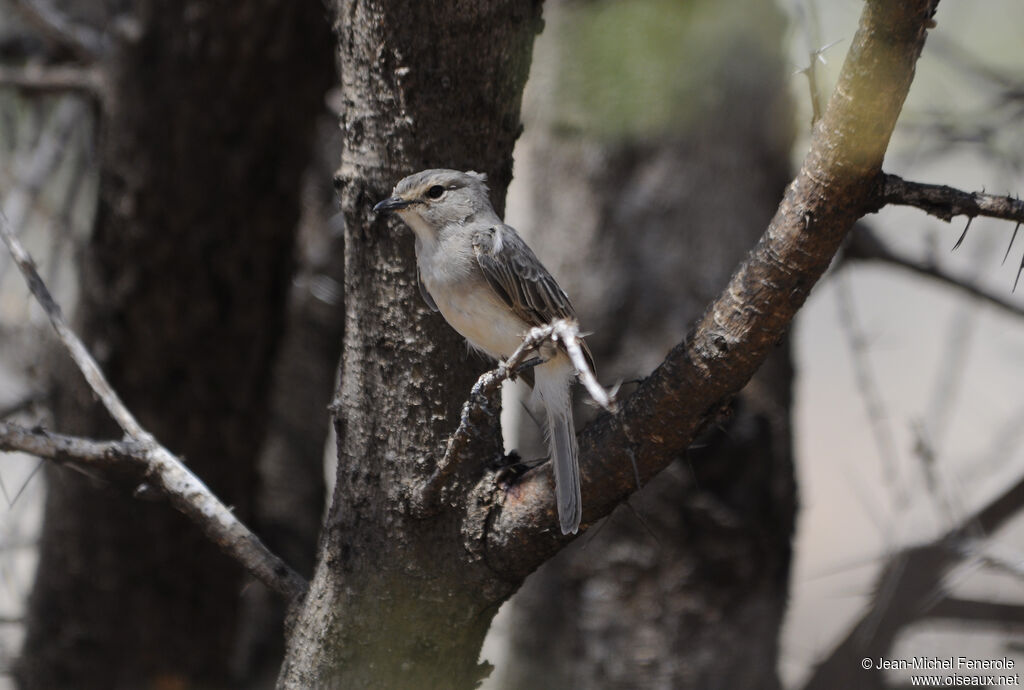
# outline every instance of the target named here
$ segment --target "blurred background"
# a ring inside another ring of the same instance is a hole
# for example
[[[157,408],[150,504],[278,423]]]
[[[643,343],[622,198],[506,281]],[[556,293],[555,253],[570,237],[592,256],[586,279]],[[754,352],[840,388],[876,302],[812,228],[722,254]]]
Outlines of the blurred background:
[[[910,208],[888,208],[864,219],[800,313],[790,336],[741,395],[733,415],[629,502],[535,574],[496,619],[482,657],[497,666],[486,687],[902,687],[908,674],[863,672],[861,658],[959,657],[1024,659],[1024,286],[1012,291],[1024,258],[1024,236],[1010,247],[1013,224],[979,218],[966,230]],[[29,1],[0,1],[0,204],[59,301],[146,417],[180,404],[157,432],[217,489],[219,472],[243,479],[222,489],[287,561],[308,572],[333,456],[326,415],[344,326],[341,240],[330,177],[338,164],[334,111],[341,107],[323,8],[269,13],[263,22],[293,26],[295,39],[258,42],[262,63],[243,51],[207,65],[201,57],[226,51],[203,33],[203,3],[184,13],[196,30],[168,37],[173,63],[136,50],[113,65],[101,56],[103,42],[160,31],[162,15],[125,2],[51,4],[81,27],[79,43],[55,41]],[[548,1],[528,84],[507,215],[574,299],[604,382],[629,390],[680,340],[761,233],[807,148],[814,90],[826,102],[856,28],[862,2]],[[275,677],[281,618],[272,597],[233,572],[209,586],[229,595],[228,626],[205,626],[188,612],[205,604],[170,582],[149,600],[117,602],[149,571],[141,565],[118,581],[104,581],[105,538],[130,550],[159,532],[119,537],[122,526],[168,510],[126,497],[120,513],[104,512],[124,489],[5,453],[0,471],[0,659],[30,687],[61,686],[52,669],[79,653],[94,656],[97,678],[113,658],[92,647],[99,620],[113,617],[144,667],[191,668],[211,686],[257,687]],[[1024,190],[1024,6],[1014,0],[942,4],[886,159],[885,170],[909,179],[1004,195]],[[0,255],[0,418],[103,437],[104,422],[77,419],[68,409],[91,405],[88,394],[72,390],[43,318],[5,252]],[[272,316],[254,312],[227,325],[254,354],[236,367],[230,351],[207,364],[221,379],[188,368],[218,347],[227,309],[206,265],[234,265],[253,284],[245,303],[277,305]],[[511,388],[505,394],[505,441],[528,456],[540,454],[539,431]],[[181,610],[162,634],[210,647],[198,662],[186,644],[155,653],[138,634],[168,603]],[[207,558],[186,540],[153,557],[152,564]],[[64,576],[93,588],[93,610],[79,611]],[[199,454],[214,438],[225,466],[203,472]],[[215,90],[180,85],[198,70],[221,77]],[[233,416],[197,430],[202,412],[226,407]],[[149,338],[168,342],[140,363],[131,358]],[[267,435],[242,443],[229,433],[255,424]],[[194,333],[200,348],[175,341],[177,331]],[[134,276],[113,278],[117,267],[138,262]],[[235,125],[242,112],[257,125]]]

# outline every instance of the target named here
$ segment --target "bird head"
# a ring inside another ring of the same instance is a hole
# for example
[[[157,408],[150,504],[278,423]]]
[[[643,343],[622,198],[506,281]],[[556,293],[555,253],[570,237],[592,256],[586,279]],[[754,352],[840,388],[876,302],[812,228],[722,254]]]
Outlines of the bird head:
[[[486,176],[480,173],[440,169],[430,169],[411,175],[398,182],[389,198],[376,204],[373,210],[377,213],[394,212],[419,235],[432,240],[442,228],[451,224],[462,224],[479,215],[495,215],[488,196]]]

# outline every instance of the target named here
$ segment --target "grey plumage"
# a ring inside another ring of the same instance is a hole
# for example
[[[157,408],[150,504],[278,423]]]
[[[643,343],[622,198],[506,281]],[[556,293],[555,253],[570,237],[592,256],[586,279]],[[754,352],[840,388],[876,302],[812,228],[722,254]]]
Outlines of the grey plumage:
[[[490,204],[483,174],[450,170],[427,170],[405,178],[396,185],[392,197],[377,204],[375,212],[395,211],[416,234],[417,282],[425,301],[474,346],[496,359],[506,359],[517,349],[528,329],[562,318],[576,318],[569,298],[514,229],[502,222]],[[565,353],[558,351],[552,358],[535,368],[534,399],[545,408],[550,452],[554,466],[559,523],[563,533],[577,532],[582,516],[582,508],[577,448],[573,424],[570,387],[576,372]],[[584,342],[584,355],[593,369],[593,359]]]

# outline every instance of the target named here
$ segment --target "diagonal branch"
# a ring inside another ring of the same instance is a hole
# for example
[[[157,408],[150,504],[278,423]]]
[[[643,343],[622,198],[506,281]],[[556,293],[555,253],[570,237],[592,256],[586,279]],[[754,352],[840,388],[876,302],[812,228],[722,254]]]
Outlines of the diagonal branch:
[[[22,273],[31,291],[44,310],[62,342],[102,403],[128,437],[134,451],[128,457],[142,465],[142,473],[149,482],[166,495],[173,505],[200,527],[207,536],[255,577],[272,589],[295,601],[305,593],[306,581],[274,554],[176,457],[156,441],[153,436],[143,429],[109,384],[99,367],[80,340],[67,324],[57,304],[39,275],[30,256],[12,232],[5,217],[0,213],[0,235]],[[35,443],[41,452],[57,453],[53,445],[43,445],[41,437],[21,434],[20,439],[26,449]],[[104,448],[78,445],[81,449],[91,451],[82,460],[111,457],[98,452]],[[77,447],[65,438],[64,451]]]
[[[936,3],[932,0],[893,1],[870,0],[864,6],[859,27],[826,110],[814,130],[810,151],[762,238],[733,275],[728,286],[708,308],[691,336],[674,348],[663,363],[622,404],[619,414],[603,416],[585,430],[580,439],[585,524],[608,514],[636,489],[631,460],[635,461],[642,481],[646,481],[683,453],[699,430],[715,419],[721,409],[744,386],[784,334],[812,288],[828,266],[853,223],[876,205],[875,193],[885,151],[910,86]],[[547,466],[529,472],[493,511],[486,544],[488,562],[498,573],[525,576],[569,541],[550,532],[555,508]]]

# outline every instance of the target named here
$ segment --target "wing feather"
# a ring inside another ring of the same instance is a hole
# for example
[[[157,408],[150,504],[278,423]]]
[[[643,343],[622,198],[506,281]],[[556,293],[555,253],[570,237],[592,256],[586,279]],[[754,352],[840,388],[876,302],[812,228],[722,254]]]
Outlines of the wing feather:
[[[576,319],[575,312],[568,297],[532,251],[510,226],[500,225],[478,230],[473,234],[472,243],[478,263],[487,282],[494,291],[519,317],[532,326],[543,326],[559,318]],[[588,363],[594,371],[592,356],[585,342],[580,340]]]

